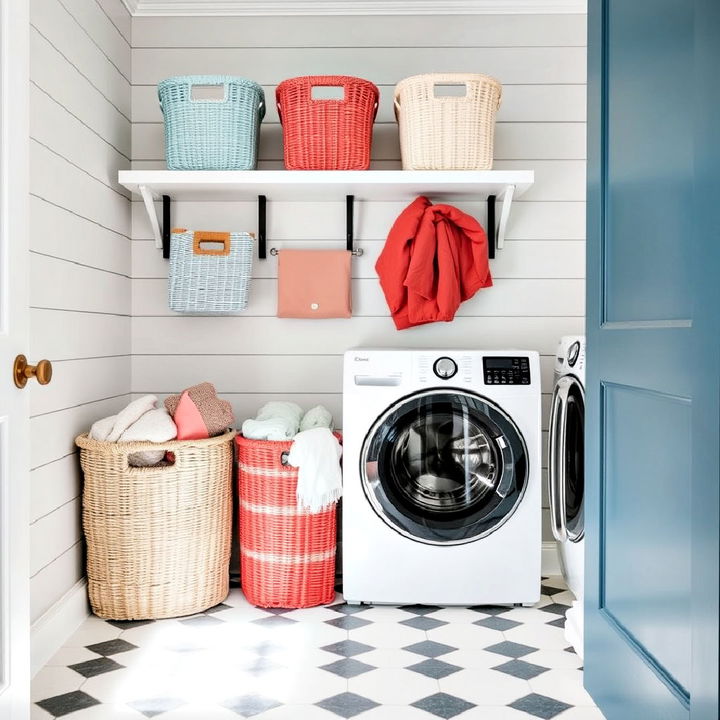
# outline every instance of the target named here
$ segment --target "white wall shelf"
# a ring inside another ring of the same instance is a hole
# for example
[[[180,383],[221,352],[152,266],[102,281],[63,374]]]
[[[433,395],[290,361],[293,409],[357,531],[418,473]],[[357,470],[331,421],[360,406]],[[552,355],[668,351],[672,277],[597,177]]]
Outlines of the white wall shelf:
[[[523,194],[534,182],[534,171],[405,171],[401,170],[335,171],[176,171],[164,170],[136,171],[119,171],[119,184],[142,196],[149,216],[157,247],[163,247],[163,233],[154,202],[166,198],[177,201],[253,201],[264,195],[272,201],[307,201],[340,200],[345,196],[354,196],[355,201],[408,202],[420,195],[426,195],[435,202],[489,201],[489,221],[494,215],[494,198],[502,204],[498,225],[489,229],[490,238],[495,235],[497,248],[502,248],[512,200]],[[166,199],[166,213],[169,204]]]

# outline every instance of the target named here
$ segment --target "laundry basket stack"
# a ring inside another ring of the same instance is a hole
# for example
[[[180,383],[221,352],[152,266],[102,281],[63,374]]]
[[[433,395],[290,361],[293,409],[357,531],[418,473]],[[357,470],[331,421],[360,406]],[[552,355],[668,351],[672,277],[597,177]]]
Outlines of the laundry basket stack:
[[[293,442],[248,439],[240,435],[236,438],[238,457],[239,499],[240,503],[239,522],[242,588],[249,602],[262,607],[300,608],[330,603],[334,597],[336,545],[336,503],[315,514],[298,508],[296,496],[298,469],[285,463]]]
[[[234,431],[213,438],[187,441],[118,443],[96,441],[83,434],[76,439],[85,480],[83,494],[83,524],[87,545],[87,568],[89,597],[94,613],[103,618],[119,620],[154,619],[198,613],[223,601],[229,590],[229,564],[232,523],[232,472]],[[135,453],[158,450],[166,452],[168,459],[159,465],[150,467],[130,467],[129,457]]]

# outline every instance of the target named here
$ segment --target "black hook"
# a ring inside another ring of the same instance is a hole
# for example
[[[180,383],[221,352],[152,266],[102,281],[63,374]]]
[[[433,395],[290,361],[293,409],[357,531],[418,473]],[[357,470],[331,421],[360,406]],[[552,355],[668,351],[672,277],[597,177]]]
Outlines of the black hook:
[[[496,195],[489,195],[487,199],[487,225],[488,229],[487,233],[488,241],[488,257],[491,259],[495,258],[496,240],[496,230],[495,211]]]
[[[354,195],[346,195],[346,246],[348,251],[352,253],[353,252],[354,232]]]
[[[266,259],[266,195],[258,195],[258,255],[259,259]]]
[[[168,260],[170,257],[171,224],[170,213],[171,198],[167,195],[162,195],[162,211],[163,215],[162,234],[163,258]]]

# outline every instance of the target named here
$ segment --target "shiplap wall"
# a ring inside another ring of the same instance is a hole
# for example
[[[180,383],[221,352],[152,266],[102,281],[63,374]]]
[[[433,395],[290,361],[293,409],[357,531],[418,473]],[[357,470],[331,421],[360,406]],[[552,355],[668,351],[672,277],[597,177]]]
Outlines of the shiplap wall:
[[[167,394],[207,378],[232,402],[239,420],[251,415],[267,399],[289,398],[306,406],[320,401],[341,417],[342,351],[355,346],[419,348],[424,347],[532,348],[542,352],[545,431],[547,426],[555,346],[560,335],[584,331],[585,182],[585,15],[497,15],[463,17],[247,18],[136,18],[133,23],[132,167],[164,168],[163,128],[155,84],[169,75],[227,73],[250,77],[264,86],[269,107],[260,142],[260,168],[282,168],[282,134],[274,104],[274,86],[284,78],[304,74],[348,74],[368,78],[380,87],[381,97],[372,152],[374,168],[400,168],[400,152],[391,96],[396,82],[407,75],[425,72],[469,70],[490,73],[503,83],[503,101],[496,132],[495,169],[534,169],[537,183],[513,208],[505,247],[491,264],[495,285],[462,306],[454,322],[395,332],[373,269],[391,223],[404,206],[394,203],[358,203],[355,234],[366,255],[353,261],[353,318],[349,320],[282,320],[275,317],[277,260],[255,261],[250,305],[242,317],[198,318],[175,316],[166,307],[166,264],[154,247],[142,204],[134,201],[132,237],[133,331],[132,392]],[[275,203],[268,197],[268,235],[274,247],[340,247],[344,233],[344,198],[328,198],[328,203]],[[253,203],[187,203],[174,203],[173,224],[196,229],[255,229],[257,209]],[[485,208],[469,202],[460,206],[484,220]],[[545,522],[545,539],[552,539]]]
[[[131,18],[120,0],[31,0],[30,139],[30,176],[31,360],[50,359],[55,369],[52,383],[44,388],[30,383],[31,403],[31,614],[33,622],[52,606],[84,575],[80,520],[80,470],[73,439],[96,419],[114,412],[127,402],[130,393],[131,305],[131,205],[128,193],[116,183],[118,169],[129,167],[131,154]]]
[[[513,208],[505,247],[491,264],[495,285],[462,306],[454,322],[395,332],[376,278],[373,266],[391,224],[403,206],[395,203],[358,203],[355,234],[366,255],[353,261],[353,319],[324,321],[276,319],[276,258],[255,262],[249,309],[239,318],[178,317],[168,310],[166,298],[167,265],[153,245],[142,203],[133,202],[132,255],[132,392],[167,394],[207,378],[233,403],[239,420],[252,415],[265,400],[287,398],[306,406],[321,401],[340,418],[342,352],[352,346],[415,348],[426,347],[531,348],[542,352],[545,431],[547,426],[554,351],[560,335],[584,331],[585,174],[585,15],[497,15],[461,17],[194,18],[135,18],[133,22],[132,165],[135,169],[164,168],[163,126],[156,95],[156,82],[174,74],[232,73],[254,79],[264,86],[269,108],[261,133],[260,168],[282,168],[282,136],[274,101],[274,87],[281,79],[303,74],[349,74],[368,78],[381,87],[381,96],[372,155],[374,168],[400,168],[398,135],[391,105],[394,84],[406,75],[436,71],[478,71],[495,75],[505,86],[496,132],[495,169],[534,169],[537,183]],[[276,247],[341,247],[344,234],[344,197],[321,203],[276,203],[268,196],[268,229],[270,244]],[[256,210],[253,203],[174,203],[173,225],[199,229],[256,229]],[[470,203],[461,206],[484,221],[485,207]],[[545,539],[552,539],[545,522]]]

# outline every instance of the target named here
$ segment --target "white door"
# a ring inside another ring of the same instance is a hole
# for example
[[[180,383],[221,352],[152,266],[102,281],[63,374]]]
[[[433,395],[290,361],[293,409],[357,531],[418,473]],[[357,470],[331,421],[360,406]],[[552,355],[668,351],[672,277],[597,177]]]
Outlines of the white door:
[[[0,0],[0,87],[1,103],[0,126],[0,717],[4,720],[20,720],[28,717],[30,704],[28,534],[29,428],[28,394],[15,386],[12,375],[14,358],[28,348],[27,239],[28,177],[28,3],[23,0]]]

